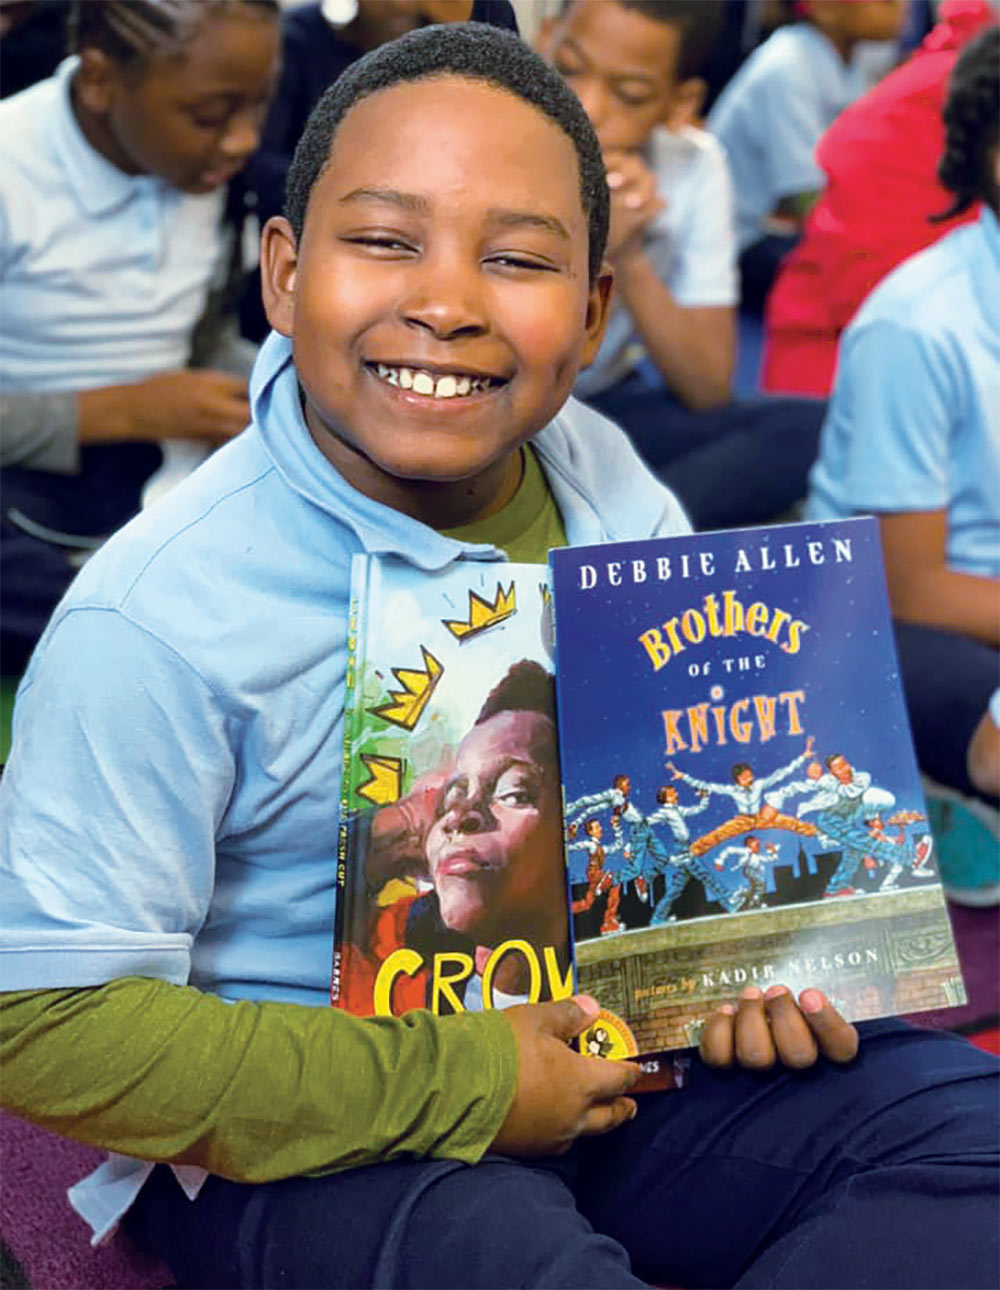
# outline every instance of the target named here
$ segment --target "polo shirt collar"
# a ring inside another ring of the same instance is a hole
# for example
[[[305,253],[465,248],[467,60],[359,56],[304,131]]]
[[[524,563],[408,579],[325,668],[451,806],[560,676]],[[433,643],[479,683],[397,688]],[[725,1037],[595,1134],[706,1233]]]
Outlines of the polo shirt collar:
[[[267,452],[287,484],[303,497],[352,529],[366,552],[378,555],[401,555],[420,568],[431,571],[444,568],[458,557],[493,560],[503,555],[491,544],[468,544],[444,536],[420,522],[361,494],[341,476],[313,441],[302,412],[290,340],[272,331],[259,351],[250,380],[250,398],[254,425],[263,439]]]
[[[55,148],[76,200],[90,215],[101,215],[129,200],[136,191],[138,181],[148,181],[148,177],[127,175],[98,153],[86,139],[73,112],[70,94],[71,80],[79,64],[79,58],[74,55],[63,60],[53,75],[55,95],[50,126]]]

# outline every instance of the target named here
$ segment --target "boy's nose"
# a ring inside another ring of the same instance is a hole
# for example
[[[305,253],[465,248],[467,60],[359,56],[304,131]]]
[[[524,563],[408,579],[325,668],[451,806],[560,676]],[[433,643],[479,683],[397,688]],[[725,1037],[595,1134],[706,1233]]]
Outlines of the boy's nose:
[[[408,290],[400,304],[400,313],[407,326],[431,332],[438,339],[447,340],[483,335],[488,329],[488,318],[477,273],[439,257],[426,257],[421,263],[414,264]]]

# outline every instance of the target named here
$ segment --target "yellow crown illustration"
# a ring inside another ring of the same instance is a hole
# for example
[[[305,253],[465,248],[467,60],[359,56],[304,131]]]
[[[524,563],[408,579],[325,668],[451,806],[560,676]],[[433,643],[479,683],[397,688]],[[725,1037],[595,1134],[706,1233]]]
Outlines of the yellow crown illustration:
[[[468,639],[509,618],[516,612],[515,584],[512,580],[506,593],[498,580],[495,598],[492,604],[478,595],[475,591],[469,589],[469,616],[467,620],[442,620],[447,629],[461,641]]]
[[[378,806],[384,806],[398,801],[401,795],[402,770],[403,766],[402,758],[370,754],[361,754],[361,761],[371,777],[356,788],[357,795]]]
[[[389,690],[391,700],[369,711],[382,719],[409,730],[414,729],[444,671],[443,665],[421,644],[424,669],[391,668],[392,672],[402,689],[397,691]]]

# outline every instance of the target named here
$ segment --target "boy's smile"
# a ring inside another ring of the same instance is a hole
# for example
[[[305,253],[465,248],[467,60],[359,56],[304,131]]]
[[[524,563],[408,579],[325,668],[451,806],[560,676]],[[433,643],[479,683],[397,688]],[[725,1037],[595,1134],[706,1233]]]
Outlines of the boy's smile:
[[[519,446],[553,418],[567,398],[580,365],[592,359],[601,339],[610,279],[591,285],[588,278],[588,226],[580,195],[578,163],[572,142],[543,113],[507,92],[478,81],[449,76],[399,84],[367,97],[350,110],[335,134],[329,161],[313,189],[298,249],[286,220],[274,220],[265,229],[262,257],[269,320],[292,339],[307,423],[316,443],[344,477],[366,495],[443,528],[491,514],[513,494],[520,476]]]

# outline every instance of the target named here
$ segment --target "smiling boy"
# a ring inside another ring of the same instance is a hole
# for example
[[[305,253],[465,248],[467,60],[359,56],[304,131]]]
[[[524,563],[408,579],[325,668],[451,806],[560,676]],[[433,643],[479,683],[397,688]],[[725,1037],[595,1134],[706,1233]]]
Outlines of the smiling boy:
[[[254,369],[251,427],[87,564],[35,655],[19,696],[11,760],[4,778],[4,985],[4,1102],[21,1115],[124,1154],[74,1197],[102,1233],[125,1211],[187,1286],[639,1286],[628,1259],[661,1282],[759,1283],[802,1286],[806,1267],[821,1267],[829,1285],[894,1284],[905,1256],[928,1284],[985,1285],[992,1271],[991,1064],[960,1041],[887,1026],[872,1031],[859,1064],[808,1079],[698,1068],[698,1094],[651,1096],[635,1120],[632,1065],[594,1062],[566,1046],[597,1013],[587,998],[452,1016],[365,1020],[328,1008],[351,555],[365,549],[427,569],[504,557],[493,536],[517,507],[538,548],[559,527],[573,543],[682,531],[676,501],[650,479],[613,426],[565,401],[577,368],[599,344],[610,279],[600,268],[607,199],[599,150],[576,100],[516,39],[479,27],[419,31],[363,59],[330,90],[304,136],[289,187],[288,218],[269,225],[261,258],[273,334]],[[857,1036],[818,993],[775,989],[720,1010],[707,1024],[706,1054],[719,1065],[848,1061]],[[720,1237],[717,1204],[739,1194]]]

